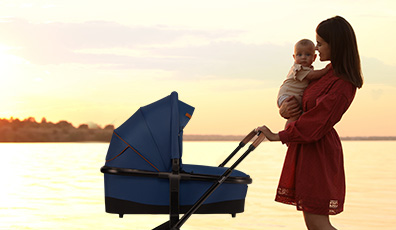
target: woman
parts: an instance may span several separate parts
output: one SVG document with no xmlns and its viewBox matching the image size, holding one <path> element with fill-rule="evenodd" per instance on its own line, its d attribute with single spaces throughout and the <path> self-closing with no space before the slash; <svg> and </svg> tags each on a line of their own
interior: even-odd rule
<svg viewBox="0 0 396 230">
<path fill-rule="evenodd" d="M 356 89 L 362 87 L 363 81 L 355 34 L 350 24 L 343 17 L 337 16 L 320 23 L 316 30 L 317 48 L 321 61 L 331 61 L 331 67 L 328 73 L 318 80 L 312 81 L 304 92 L 302 103 L 303 112 L 297 121 L 290 123 L 284 130 L 274 134 L 266 125 L 257 128 L 271 141 L 278 141 L 289 144 L 275 200 L 283 203 L 295 205 L 297 209 L 303 211 L 305 222 L 309 230 L 321 229 L 319 230 L 336 229 L 330 224 L 329 215 L 334 215 L 343 211 L 345 192 L 345 179 L 343 161 L 343 153 L 340 139 L 333 126 L 339 121 L 350 105 L 356 93 Z M 298 104 L 294 98 L 290 96 L 280 109 L 280 114 L 285 118 L 301 113 Z"/>
</svg>

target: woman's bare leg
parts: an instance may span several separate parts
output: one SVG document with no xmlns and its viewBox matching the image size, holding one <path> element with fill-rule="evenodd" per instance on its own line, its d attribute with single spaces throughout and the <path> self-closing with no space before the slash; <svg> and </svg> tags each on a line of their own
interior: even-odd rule
<svg viewBox="0 0 396 230">
<path fill-rule="evenodd" d="M 309 230 L 337 230 L 331 224 L 328 215 L 320 215 L 303 212 L 306 225 L 308 229 Z"/>
</svg>

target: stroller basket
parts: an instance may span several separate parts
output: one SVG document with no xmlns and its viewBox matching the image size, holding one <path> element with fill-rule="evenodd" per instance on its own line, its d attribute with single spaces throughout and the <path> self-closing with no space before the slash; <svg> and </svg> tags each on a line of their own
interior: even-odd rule
<svg viewBox="0 0 396 230">
<path fill-rule="evenodd" d="M 228 158 L 218 167 L 186 164 L 182 164 L 182 152 L 183 130 L 194 112 L 194 108 L 178 100 L 178 94 L 174 91 L 171 95 L 149 105 L 142 107 L 125 122 L 114 131 L 109 147 L 105 164 L 100 171 L 104 173 L 105 191 L 105 200 L 106 212 L 118 214 L 121 218 L 125 214 L 170 214 L 169 221 L 154 229 L 179 229 L 192 213 L 209 214 L 230 214 L 235 215 L 244 211 L 244 207 L 248 184 L 252 183 L 252 179 L 247 174 L 234 169 L 264 138 L 260 135 L 245 154 L 230 168 L 223 167 L 233 155 L 257 134 L 253 131 L 245 138 Z M 179 220 L 179 214 L 186 214 Z"/>
</svg>

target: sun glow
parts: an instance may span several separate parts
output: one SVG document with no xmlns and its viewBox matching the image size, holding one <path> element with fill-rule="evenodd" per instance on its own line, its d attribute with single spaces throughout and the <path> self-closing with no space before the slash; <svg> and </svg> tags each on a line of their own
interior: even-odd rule
<svg viewBox="0 0 396 230">
<path fill-rule="evenodd" d="M 7 66 L 8 62 L 7 64 L 9 58 L 7 54 L 6 53 L 7 48 L 4 46 L 0 45 L 0 73 L 2 77 L 3 80 L 5 78 L 4 75 L 7 71 Z"/>
<path fill-rule="evenodd" d="M 2 86 L 7 84 L 7 79 L 9 79 L 9 80 L 13 78 L 14 71 L 16 70 L 16 65 L 23 64 L 24 60 L 23 59 L 19 57 L 9 53 L 12 49 L 11 47 L 6 46 L 2 44 L 0 44 L 0 70 L 1 82 Z"/>
<path fill-rule="evenodd" d="M 0 43 L 0 104 L 2 105 L 2 109 L 0 111 L 0 117 L 8 117 L 15 116 L 13 113 L 14 107 L 16 102 L 13 99 L 15 95 L 18 90 L 18 84 L 17 84 L 19 76 L 18 75 L 20 71 L 21 64 L 23 64 L 27 61 L 19 57 L 9 53 L 12 48 L 4 45 Z"/>
</svg>

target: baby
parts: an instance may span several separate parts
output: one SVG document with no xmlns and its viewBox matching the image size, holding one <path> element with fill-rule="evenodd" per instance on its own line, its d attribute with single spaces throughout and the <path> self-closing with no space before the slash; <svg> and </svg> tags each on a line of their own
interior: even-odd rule
<svg viewBox="0 0 396 230">
<path fill-rule="evenodd" d="M 293 57 L 295 61 L 285 80 L 281 86 L 278 94 L 278 98 L 277 102 L 279 107 L 280 107 L 284 100 L 293 95 L 301 105 L 302 96 L 305 89 L 308 85 L 310 81 L 318 79 L 328 72 L 330 68 L 330 65 L 326 66 L 326 68 L 319 70 L 313 70 L 312 64 L 315 60 L 317 55 L 315 53 L 315 47 L 314 43 L 310 40 L 306 39 L 302 39 L 295 44 Z M 288 118 L 286 126 L 291 122 L 297 120 L 298 116 Z"/>
</svg>

